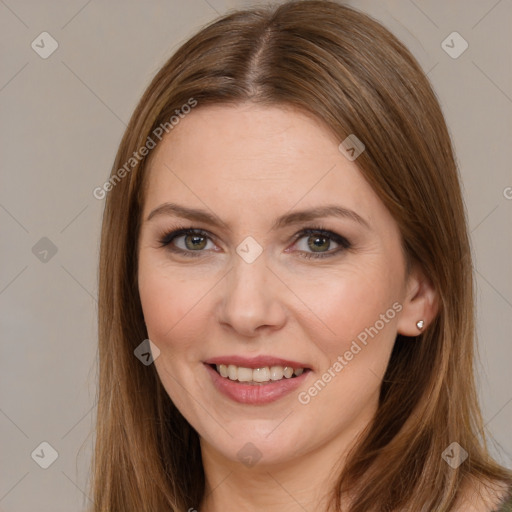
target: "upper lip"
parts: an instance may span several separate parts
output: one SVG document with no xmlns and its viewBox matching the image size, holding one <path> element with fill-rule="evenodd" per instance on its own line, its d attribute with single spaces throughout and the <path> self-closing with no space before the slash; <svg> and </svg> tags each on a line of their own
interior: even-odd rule
<svg viewBox="0 0 512 512">
<path fill-rule="evenodd" d="M 237 355 L 228 355 L 224 356 L 213 357 L 203 362 L 206 364 L 212 364 L 219 365 L 217 364 L 232 365 L 253 369 L 265 367 L 278 366 L 297 368 L 310 368 L 306 364 L 273 356 L 261 355 L 254 357 L 245 357 Z"/>
</svg>

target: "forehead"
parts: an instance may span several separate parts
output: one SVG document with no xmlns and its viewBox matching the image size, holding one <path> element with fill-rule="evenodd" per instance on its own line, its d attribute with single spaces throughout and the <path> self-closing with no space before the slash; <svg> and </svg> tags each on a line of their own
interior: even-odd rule
<svg viewBox="0 0 512 512">
<path fill-rule="evenodd" d="M 320 153 L 337 146 L 337 138 L 318 120 L 306 113 L 289 107 L 268 107 L 246 103 L 239 105 L 220 105 L 197 107 L 166 135 L 163 141 L 156 150 L 157 153 L 174 153 L 173 158 L 188 162 L 202 162 L 206 157 L 234 173 L 242 162 L 245 176 L 249 170 L 253 172 L 255 177 L 262 176 L 274 162 L 285 171 L 300 158 L 320 159 Z M 196 150 L 190 153 L 191 146 Z M 254 166 L 248 165 L 252 161 Z"/>
<path fill-rule="evenodd" d="M 330 204 L 337 204 L 355 210 L 366 210 L 367 216 L 373 216 L 384 207 L 362 175 L 356 164 L 344 157 L 338 148 L 340 142 L 334 134 L 318 120 L 310 115 L 294 109 L 243 104 L 235 106 L 218 106 L 197 107 L 166 135 L 151 156 L 148 168 L 148 186 L 144 210 L 146 214 L 161 203 L 174 202 L 212 209 L 220 216 L 223 211 L 230 215 L 250 210 L 260 212 L 289 210 L 296 205 L 302 208 Z"/>
</svg>

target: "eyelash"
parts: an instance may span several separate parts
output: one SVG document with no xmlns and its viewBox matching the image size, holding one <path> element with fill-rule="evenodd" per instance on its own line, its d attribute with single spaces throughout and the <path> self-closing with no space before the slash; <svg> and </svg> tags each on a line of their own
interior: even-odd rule
<svg viewBox="0 0 512 512">
<path fill-rule="evenodd" d="M 332 252 L 326 253 L 306 253 L 299 251 L 304 259 L 320 259 L 332 257 L 343 251 L 351 248 L 352 244 L 344 237 L 326 229 L 322 226 L 316 226 L 304 229 L 295 235 L 293 244 L 305 236 L 318 235 L 334 241 L 340 246 Z M 186 235 L 195 235 L 211 239 L 210 235 L 205 231 L 200 229 L 180 227 L 172 231 L 166 232 L 159 237 L 160 247 L 166 247 L 169 251 L 191 257 L 199 257 L 203 251 L 186 251 L 172 246 L 171 242 L 178 237 Z"/>
</svg>

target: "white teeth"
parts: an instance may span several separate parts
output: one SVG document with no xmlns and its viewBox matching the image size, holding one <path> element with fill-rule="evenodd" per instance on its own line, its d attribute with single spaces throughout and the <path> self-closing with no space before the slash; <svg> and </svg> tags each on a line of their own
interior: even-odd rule
<svg viewBox="0 0 512 512">
<path fill-rule="evenodd" d="M 249 368 L 239 367 L 238 368 L 238 380 L 241 382 L 249 382 L 254 379 L 253 378 L 253 370 Z"/>
<path fill-rule="evenodd" d="M 238 376 L 238 372 L 237 367 L 233 365 L 229 365 L 228 368 L 228 376 L 230 380 L 237 380 Z"/>
<path fill-rule="evenodd" d="M 263 367 L 254 369 L 232 365 L 218 364 L 220 365 L 216 365 L 217 370 L 222 377 L 228 378 L 233 381 L 262 383 L 272 381 L 277 381 L 284 378 L 289 379 L 294 375 L 299 376 L 304 372 L 304 368 L 296 368 L 279 366 Z"/>
<path fill-rule="evenodd" d="M 285 367 L 283 371 L 284 375 L 284 377 L 289 378 L 291 378 L 293 374 L 293 368 L 289 367 Z"/>
<path fill-rule="evenodd" d="M 270 380 L 270 371 L 268 367 L 264 367 L 262 368 L 258 368 L 253 370 L 252 373 L 252 379 L 256 382 L 266 382 Z M 240 373 L 240 368 L 239 371 Z"/>
<path fill-rule="evenodd" d="M 272 381 L 281 380 L 283 377 L 283 367 L 281 366 L 272 366 L 270 369 L 270 377 Z"/>
</svg>

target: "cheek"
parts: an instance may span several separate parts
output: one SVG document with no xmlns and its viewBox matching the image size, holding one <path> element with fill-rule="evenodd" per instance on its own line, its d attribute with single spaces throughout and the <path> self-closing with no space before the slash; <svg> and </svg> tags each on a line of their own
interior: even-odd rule
<svg viewBox="0 0 512 512">
<path fill-rule="evenodd" d="M 323 363 L 317 373 L 315 381 L 300 395 L 299 402 L 304 405 L 311 404 L 314 408 L 330 411 L 317 419 L 319 427 L 329 431 L 341 422 L 350 422 L 355 416 L 369 411 L 376 403 L 381 385 L 396 337 L 397 330 L 396 325 L 402 307 L 398 290 L 394 288 L 391 276 L 377 278 L 369 273 L 362 276 L 354 273 L 353 277 L 330 281 L 323 289 L 322 300 L 317 303 L 323 305 L 319 315 L 327 329 L 322 329 L 323 335 L 315 334 L 312 323 L 307 327 L 311 339 L 323 354 Z"/>
<path fill-rule="evenodd" d="M 139 270 L 139 293 L 145 321 L 149 337 L 162 349 L 160 345 L 172 343 L 172 339 L 180 339 L 180 347 L 185 347 L 187 338 L 191 338 L 193 334 L 185 332 L 183 328 L 192 327 L 189 317 L 193 314 L 194 307 L 207 290 L 205 283 L 180 280 L 178 272 L 171 272 L 167 269 L 147 264 L 143 257 Z"/>
<path fill-rule="evenodd" d="M 329 273 L 329 277 L 317 276 L 314 286 L 309 282 L 302 285 L 298 293 L 313 314 L 306 314 L 302 318 L 307 318 L 310 332 L 314 323 L 320 330 L 324 351 L 329 353 L 338 352 L 348 345 L 359 336 L 363 340 L 369 329 L 374 333 L 373 326 L 384 335 L 390 334 L 394 327 L 401 307 L 398 301 L 401 297 L 397 273 L 390 267 L 385 273 L 380 266 L 365 265 L 364 267 Z M 313 340 L 320 338 L 312 336 Z"/>
<path fill-rule="evenodd" d="M 158 347 L 161 353 L 155 361 L 156 370 L 167 393 L 181 412 L 191 421 L 194 416 L 188 417 L 191 410 L 186 389 L 198 389 L 197 376 L 189 363 L 197 364 L 199 349 L 201 345 L 198 341 L 204 337 L 200 331 L 201 323 L 197 319 L 197 315 L 200 311 L 200 300 L 210 287 L 204 280 L 200 281 L 181 280 L 177 271 L 172 272 L 167 268 L 159 268 L 156 264 L 151 266 L 142 258 L 139 270 L 139 292 L 149 339 Z"/>
</svg>

